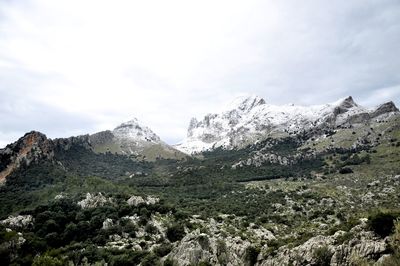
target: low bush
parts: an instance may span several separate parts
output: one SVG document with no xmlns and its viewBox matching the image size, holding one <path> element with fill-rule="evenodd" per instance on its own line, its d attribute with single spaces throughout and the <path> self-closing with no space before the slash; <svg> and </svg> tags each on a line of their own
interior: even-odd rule
<svg viewBox="0 0 400 266">
<path fill-rule="evenodd" d="M 257 247 L 252 246 L 248 246 L 245 252 L 245 261 L 248 263 L 246 264 L 252 266 L 256 264 L 258 255 L 259 255 L 260 251 L 261 250 Z"/>
<path fill-rule="evenodd" d="M 389 235 L 393 232 L 394 226 L 394 221 L 398 216 L 399 218 L 399 213 L 391 212 L 378 212 L 369 216 L 368 221 L 368 225 L 371 230 L 381 237 L 385 237 Z"/>
<path fill-rule="evenodd" d="M 185 235 L 184 227 L 182 225 L 178 224 L 173 224 L 173 225 L 167 228 L 166 235 L 169 241 L 174 242 L 181 240 Z"/>
<path fill-rule="evenodd" d="M 332 250 L 331 252 L 327 246 L 317 248 L 313 253 L 313 256 L 315 260 L 315 265 L 324 266 L 329 266 L 330 264 L 331 259 L 333 255 Z"/>
<path fill-rule="evenodd" d="M 344 167 L 340 169 L 339 172 L 341 174 L 346 174 L 353 173 L 353 170 L 352 169 L 347 167 Z"/>
</svg>

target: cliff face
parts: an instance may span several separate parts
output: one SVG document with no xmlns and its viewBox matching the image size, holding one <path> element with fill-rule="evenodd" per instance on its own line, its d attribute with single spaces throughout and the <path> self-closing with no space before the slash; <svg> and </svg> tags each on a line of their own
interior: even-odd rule
<svg viewBox="0 0 400 266">
<path fill-rule="evenodd" d="M 193 154 L 213 150 L 220 147 L 228 150 L 236 148 L 242 148 L 249 144 L 253 144 L 258 140 L 266 139 L 266 137 L 279 137 L 290 134 L 297 134 L 301 132 L 320 129 L 321 130 L 331 130 L 340 127 L 349 127 L 371 123 L 374 120 L 384 120 L 393 115 L 399 115 L 398 109 L 393 102 L 384 103 L 376 108 L 370 109 L 357 104 L 351 96 L 339 100 L 333 103 L 329 103 L 321 105 L 303 106 L 291 104 L 281 105 L 275 105 L 269 104 L 263 99 L 257 96 L 248 96 L 250 97 L 239 98 L 229 105 L 227 109 L 221 113 L 211 114 L 207 114 L 201 121 L 194 118 L 190 121 L 187 136 L 183 141 L 175 146 L 179 150 L 188 154 Z"/>
<path fill-rule="evenodd" d="M 385 103 L 377 107 L 375 111 L 371 114 L 371 117 L 376 117 L 386 113 L 394 112 L 398 112 L 399 110 L 392 101 Z"/>
<path fill-rule="evenodd" d="M 54 156 L 54 143 L 43 134 L 39 132 L 35 131 L 31 131 L 23 136 L 17 141 L 13 143 L 6 146 L 6 148 L 0 150 L 0 183 L 4 183 L 6 179 L 13 171 L 17 169 L 23 165 L 27 166 L 33 163 L 38 162 L 43 159 L 49 159 L 51 160 Z"/>
<path fill-rule="evenodd" d="M 72 146 L 77 145 L 81 146 L 89 150 L 92 150 L 88 135 L 66 138 L 55 139 L 53 140 L 48 138 L 42 133 L 35 131 L 31 131 L 12 144 L 7 145 L 4 149 L 0 149 L 0 184 L 5 182 L 9 175 L 21 167 L 26 167 L 32 164 L 43 162 L 44 160 L 51 161 L 55 161 L 55 155 L 57 151 L 70 149 Z"/>
</svg>

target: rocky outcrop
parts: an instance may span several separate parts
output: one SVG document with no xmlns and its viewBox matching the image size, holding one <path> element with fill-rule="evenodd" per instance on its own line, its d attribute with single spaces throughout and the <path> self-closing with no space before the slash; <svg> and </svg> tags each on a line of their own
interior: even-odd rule
<svg viewBox="0 0 400 266">
<path fill-rule="evenodd" d="M 340 244 L 340 238 L 346 232 L 338 231 L 334 236 L 325 236 L 319 235 L 310 239 L 303 244 L 296 247 L 290 247 L 284 246 L 280 248 L 275 255 L 268 255 L 268 245 L 264 245 L 262 248 L 255 265 L 262 266 L 301 265 L 329 265 L 334 266 L 355 265 L 356 261 L 363 260 L 377 261 L 382 257 L 389 252 L 388 248 L 387 240 L 383 240 L 376 237 L 370 232 L 362 231 L 349 241 Z M 219 237 L 218 235 L 201 233 L 199 229 L 187 234 L 171 252 L 168 257 L 173 259 L 179 265 L 197 265 L 202 262 L 208 263 L 212 265 L 248 265 L 248 258 L 245 253 L 254 245 L 254 243 L 236 236 Z"/>
<path fill-rule="evenodd" d="M 80 201 L 77 203 L 80 207 L 84 209 L 89 208 L 94 208 L 100 206 L 102 206 L 113 201 L 109 198 L 107 198 L 101 193 L 94 194 L 88 193 L 87 193 L 85 198 Z"/>
<path fill-rule="evenodd" d="M 339 105 L 334 108 L 333 113 L 336 116 L 340 114 L 346 113 L 348 111 L 352 108 L 357 107 L 359 106 L 356 104 L 351 96 L 350 96 L 346 98 L 339 104 Z"/>
<path fill-rule="evenodd" d="M 106 230 L 112 227 L 113 225 L 114 227 L 114 223 L 112 219 L 108 218 L 107 218 L 103 221 L 102 228 L 102 229 Z"/>
<path fill-rule="evenodd" d="M 33 217 L 30 215 L 18 215 L 16 216 L 9 216 L 8 218 L 1 221 L 0 220 L 0 224 L 13 228 L 25 228 L 33 224 Z"/>
<path fill-rule="evenodd" d="M 379 116 L 383 114 L 394 112 L 399 112 L 399 110 L 392 101 L 385 103 L 379 106 L 371 113 L 371 117 L 374 117 L 372 118 Z"/>
<path fill-rule="evenodd" d="M 44 161 L 49 161 L 53 163 L 60 163 L 56 161 L 57 156 L 55 156 L 57 153 L 65 151 L 77 146 L 82 147 L 91 151 L 93 150 L 89 139 L 89 135 L 85 135 L 66 138 L 50 139 L 46 137 L 46 135 L 36 131 L 31 131 L 15 142 L 6 146 L 4 149 L 0 149 L 0 183 L 4 183 L 9 175 L 22 167 L 27 167 L 33 163 L 40 163 Z"/>
<path fill-rule="evenodd" d="M 89 135 L 80 135 L 82 136 L 77 136 L 66 138 L 61 138 L 55 139 L 53 140 L 54 144 L 54 145 L 57 149 L 68 150 L 72 148 L 74 146 L 80 146 L 86 148 L 84 149 L 92 150 L 92 145 L 91 147 Z"/>
<path fill-rule="evenodd" d="M 192 118 L 189 124 L 187 136 L 189 137 L 193 136 L 193 128 L 194 130 L 197 126 L 198 122 L 196 118 Z"/>
<path fill-rule="evenodd" d="M 180 265 L 186 266 L 191 265 L 199 265 L 199 263 L 208 263 L 212 265 L 248 265 L 248 254 L 249 250 L 263 242 L 274 240 L 275 236 L 267 229 L 250 224 L 247 228 L 235 231 L 230 225 L 235 224 L 242 220 L 238 217 L 234 218 L 224 215 L 219 216 L 223 220 L 217 221 L 213 219 L 203 220 L 193 216 L 191 223 L 204 229 L 198 229 L 188 232 L 184 238 L 174 247 L 168 257 Z"/>
<path fill-rule="evenodd" d="M 213 265 L 249 265 L 248 251 L 259 249 L 259 253 L 253 253 L 253 264 L 259 266 L 304 265 L 328 265 L 335 266 L 356 265 L 360 261 L 366 260 L 374 262 L 384 258 L 386 254 L 390 253 L 389 246 L 389 238 L 381 239 L 368 230 L 367 219 L 361 219 L 360 224 L 354 227 L 348 232 L 338 231 L 333 235 L 316 235 L 302 244 L 295 246 L 289 244 L 281 247 L 274 251 L 268 244 L 276 240 L 275 236 L 265 228 L 250 226 L 246 229 L 241 231 L 241 238 L 232 231 L 228 233 L 229 223 L 235 223 L 235 219 L 218 222 L 212 219 L 203 221 L 193 217 L 191 222 L 204 229 L 196 229 L 187 233 L 185 237 L 178 243 L 174 247 L 167 257 L 173 260 L 179 265 L 197 265 L 201 263 L 207 263 Z"/>
<path fill-rule="evenodd" d="M 378 238 L 371 232 L 365 231 L 366 226 L 365 219 L 362 224 L 355 227 L 349 232 L 353 237 L 348 241 L 341 243 L 340 238 L 346 233 L 340 230 L 331 236 L 316 236 L 310 239 L 303 244 L 294 248 L 284 247 L 279 248 L 277 255 L 271 256 L 259 256 L 259 266 L 265 266 L 290 265 L 320 265 L 322 259 L 326 265 L 336 266 L 351 265 L 356 265 L 356 260 L 365 259 L 375 261 L 379 260 L 384 254 L 389 252 L 388 240 Z"/>
<path fill-rule="evenodd" d="M 266 104 L 266 102 L 263 98 L 256 96 L 252 97 L 245 98 L 238 106 L 238 109 L 242 111 L 248 111 L 254 108 L 254 107 Z"/>
<path fill-rule="evenodd" d="M 286 157 L 271 153 L 261 153 L 260 151 L 256 151 L 251 157 L 246 160 L 241 160 L 233 164 L 231 168 L 234 169 L 240 168 L 246 166 L 252 166 L 259 167 L 264 164 L 267 163 L 285 165 L 289 165 L 295 162 L 295 160 L 291 158 Z"/>
<path fill-rule="evenodd" d="M 114 136 L 112 132 L 109 130 L 105 130 L 107 131 L 103 131 L 90 135 L 89 137 L 90 143 L 94 146 L 102 145 L 104 143 L 108 143 L 113 141 L 114 140 Z"/>
<path fill-rule="evenodd" d="M 159 202 L 159 198 L 151 196 L 148 196 L 144 198 L 140 196 L 134 196 L 136 195 L 132 196 L 127 200 L 128 205 L 138 206 L 140 204 L 153 205 Z"/>
<path fill-rule="evenodd" d="M 245 265 L 245 256 L 246 250 L 251 244 L 248 240 L 243 240 L 239 237 L 232 237 L 220 238 L 202 233 L 198 230 L 197 230 L 186 235 L 180 242 L 178 246 L 174 248 L 169 257 L 176 261 L 178 265 L 186 266 L 191 265 L 197 265 L 201 262 L 206 262 L 212 265 Z"/>
<path fill-rule="evenodd" d="M 357 104 L 351 96 L 329 104 L 310 106 L 299 106 L 292 104 L 278 106 L 267 104 L 265 100 L 257 96 L 250 96 L 237 99 L 223 112 L 215 114 L 207 114 L 201 121 L 194 118 L 190 121 L 187 137 L 180 143 L 175 146 L 178 149 L 189 154 L 199 153 L 221 147 L 225 149 L 241 148 L 247 145 L 272 136 L 278 137 L 302 133 L 314 130 L 329 130 L 340 127 L 350 127 L 354 125 L 369 123 L 371 119 L 384 114 L 391 114 L 399 111 L 392 102 L 386 103 L 374 110 L 370 110 Z"/>
<path fill-rule="evenodd" d="M 54 143 L 43 134 L 39 132 L 35 131 L 31 131 L 15 142 L 6 146 L 4 149 L 0 149 L 0 183 L 5 182 L 7 177 L 14 171 L 18 169 L 22 166 L 23 167 L 29 166 L 32 163 L 37 163 L 43 159 L 47 159 L 51 160 L 54 156 Z"/>
</svg>

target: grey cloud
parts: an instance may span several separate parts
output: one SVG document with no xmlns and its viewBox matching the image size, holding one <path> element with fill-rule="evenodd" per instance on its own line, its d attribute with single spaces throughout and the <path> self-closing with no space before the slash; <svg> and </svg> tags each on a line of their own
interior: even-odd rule
<svg viewBox="0 0 400 266">
<path fill-rule="evenodd" d="M 227 83 L 239 90 L 246 88 L 252 88 L 270 101 L 282 103 L 287 101 L 306 104 L 314 104 L 320 102 L 331 101 L 339 97 L 352 94 L 361 100 L 377 89 L 400 84 L 400 50 L 398 44 L 400 40 L 400 3 L 396 1 L 345 1 L 330 2 L 328 6 L 325 2 L 317 1 L 326 4 L 304 6 L 306 2 L 296 2 L 304 8 L 286 7 L 288 21 L 277 36 L 275 42 L 268 41 L 270 35 L 265 39 L 260 35 L 259 47 L 264 45 L 265 49 L 260 57 L 260 64 L 240 68 L 237 72 L 225 78 L 220 87 Z"/>
<path fill-rule="evenodd" d="M 12 70 L 6 71 L 4 68 L 0 74 L 0 135 L 0 145 L 4 146 L 5 144 L 17 139 L 25 133 L 32 130 L 40 131 L 50 137 L 66 137 L 79 134 L 85 134 L 96 128 L 96 121 L 88 115 L 77 113 L 69 112 L 57 107 L 57 103 L 50 105 L 46 104 L 35 99 L 35 88 L 40 80 L 45 77 L 30 72 L 22 69 Z M 1 139 L 5 135 L 7 140 Z"/>
<path fill-rule="evenodd" d="M 232 31 L 221 31 L 222 37 L 220 44 L 212 38 L 206 40 L 211 52 L 207 54 L 202 50 L 189 50 L 194 53 L 205 54 L 201 61 L 194 64 L 181 83 L 175 84 L 176 77 L 171 78 L 160 73 L 158 68 L 148 64 L 142 66 L 138 63 L 124 69 L 122 76 L 141 90 L 134 94 L 132 101 L 123 101 L 130 114 L 123 114 L 112 107 L 97 106 L 98 114 L 77 112 L 67 110 L 56 103 L 49 105 L 34 95 L 46 81 L 62 85 L 67 83 L 60 72 L 40 74 L 34 69 L 29 69 L 13 57 L 0 52 L 0 145 L 31 129 L 36 129 L 53 136 L 61 136 L 91 132 L 99 127 L 99 116 L 106 118 L 108 123 L 134 116 L 138 117 L 169 143 L 176 142 L 185 136 L 190 117 L 195 116 L 199 117 L 209 112 L 214 112 L 240 93 L 258 94 L 270 103 L 281 104 L 290 102 L 298 104 L 319 104 L 333 101 L 351 94 L 357 102 L 370 106 L 391 100 L 400 105 L 400 2 L 396 0 L 312 1 L 307 1 L 262 1 L 246 3 L 247 14 L 238 14 L 242 19 L 223 17 L 225 10 L 221 10 L 221 19 L 232 21 Z M 6 22 L 8 6 L 18 11 L 24 6 L 11 1 L 0 4 L 0 24 Z M 118 101 L 131 94 L 119 95 L 117 88 L 110 88 L 110 101 Z M 0 46 L 9 41 L 0 26 Z M 156 44 L 151 44 L 152 49 L 165 49 L 162 40 Z M 173 66 L 186 60 L 160 62 L 161 67 L 167 63 Z M 116 45 L 103 53 L 112 53 L 120 47 Z M 96 88 L 90 87 L 84 88 L 96 95 Z M 5 62 L 12 67 L 1 67 L 1 62 Z M 136 107 L 140 102 L 145 108 L 140 109 Z M 124 32 L 122 36 L 117 35 L 123 42 Z M 184 65 L 177 69 L 186 70 Z M 37 5 L 34 12 L 40 11 Z M 196 49 L 205 49 L 203 45 Z M 96 97 L 92 97 L 95 105 Z M 215 21 L 217 27 L 220 21 Z M 97 77 L 101 81 L 102 75 Z"/>
</svg>

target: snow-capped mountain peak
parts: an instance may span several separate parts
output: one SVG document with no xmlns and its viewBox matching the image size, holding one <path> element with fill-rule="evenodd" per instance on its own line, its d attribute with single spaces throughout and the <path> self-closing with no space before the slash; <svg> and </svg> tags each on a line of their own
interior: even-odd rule
<svg viewBox="0 0 400 266">
<path fill-rule="evenodd" d="M 341 106 L 347 108 L 355 107 L 358 106 L 355 102 L 352 96 L 347 96 L 349 97 L 342 98 L 330 104 L 330 105 L 337 106 Z"/>
<path fill-rule="evenodd" d="M 262 98 L 258 96 L 254 95 L 250 95 L 246 96 L 243 96 L 239 97 L 234 100 L 227 106 L 226 110 L 230 111 L 231 110 L 239 110 L 245 112 L 247 112 L 251 110 L 255 107 L 266 104 L 266 101 Z"/>
<path fill-rule="evenodd" d="M 137 141 L 144 141 L 157 143 L 161 143 L 159 136 L 158 136 L 149 128 L 145 126 L 141 125 L 141 123 L 139 123 L 138 119 L 135 118 L 131 120 L 123 123 L 116 127 L 112 132 L 117 138 L 125 139 L 129 139 Z"/>
<path fill-rule="evenodd" d="M 103 153 L 108 152 L 129 155 L 135 156 L 138 159 L 153 161 L 159 158 L 174 159 L 181 159 L 187 157 L 161 140 L 159 136 L 154 133 L 149 127 L 144 126 L 138 119 L 134 118 L 131 120 L 123 123 L 118 126 L 113 131 L 107 130 L 90 135 L 90 142 L 95 152 Z"/>
<path fill-rule="evenodd" d="M 329 104 L 309 106 L 302 106 L 293 104 L 279 105 L 275 105 L 267 104 L 265 100 L 258 96 L 241 97 L 232 102 L 223 112 L 215 114 L 207 114 L 203 119 L 199 121 L 195 118 L 191 120 L 187 136 L 180 144 L 176 145 L 177 149 L 190 154 L 213 149 L 217 147 L 232 148 L 239 147 L 257 141 L 273 134 L 279 135 L 299 132 L 317 127 L 335 127 L 357 122 L 363 119 L 369 119 L 380 115 L 399 111 L 393 104 L 387 103 L 373 110 L 369 110 L 357 104 L 351 96 L 344 98 Z"/>
</svg>

